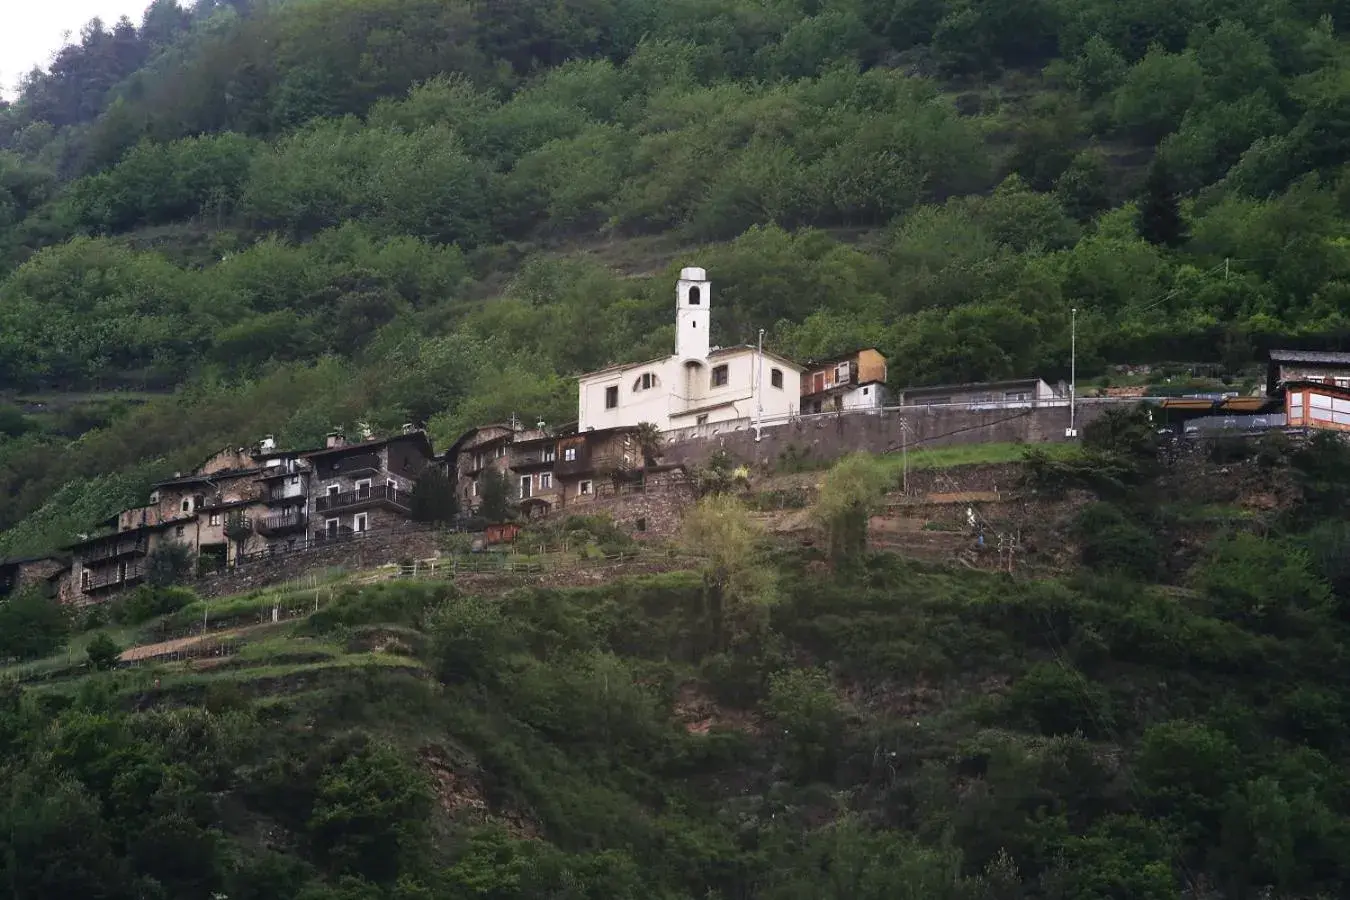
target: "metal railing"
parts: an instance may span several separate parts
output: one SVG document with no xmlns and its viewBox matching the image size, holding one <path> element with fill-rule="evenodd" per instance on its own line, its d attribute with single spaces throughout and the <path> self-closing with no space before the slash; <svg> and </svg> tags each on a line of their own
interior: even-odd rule
<svg viewBox="0 0 1350 900">
<path fill-rule="evenodd" d="M 369 488 L 316 496 L 315 501 L 315 513 L 330 512 L 372 502 L 383 502 L 406 510 L 410 508 L 413 491 L 403 490 L 385 485 L 378 485 Z"/>
<path fill-rule="evenodd" d="M 305 527 L 308 521 L 305 513 L 297 511 L 292 513 L 255 518 L 255 530 L 262 535 L 269 535 Z"/>
</svg>

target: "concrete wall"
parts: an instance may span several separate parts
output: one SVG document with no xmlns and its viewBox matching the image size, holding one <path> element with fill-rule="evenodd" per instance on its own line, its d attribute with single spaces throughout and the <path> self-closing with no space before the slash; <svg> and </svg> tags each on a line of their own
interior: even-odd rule
<svg viewBox="0 0 1350 900">
<path fill-rule="evenodd" d="M 838 416 L 823 415 L 763 429 L 761 441 L 755 442 L 752 428 L 714 434 L 698 434 L 682 440 L 667 439 L 663 455 L 666 463 L 700 464 L 722 449 L 737 459 L 756 464 L 773 464 L 788 456 L 828 462 L 853 451 L 899 452 L 905 443 L 913 450 L 978 443 L 1052 443 L 1066 441 L 1064 432 L 1070 422 L 1068 406 L 1027 409 L 972 410 L 961 408 L 925 407 Z M 1080 429 L 1112 404 L 1083 401 L 1077 405 L 1077 425 Z"/>
</svg>

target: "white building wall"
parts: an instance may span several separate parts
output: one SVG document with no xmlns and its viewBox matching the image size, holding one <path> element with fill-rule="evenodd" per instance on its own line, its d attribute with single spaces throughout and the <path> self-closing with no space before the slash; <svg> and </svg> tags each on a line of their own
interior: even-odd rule
<svg viewBox="0 0 1350 900">
<path fill-rule="evenodd" d="M 874 383 L 855 388 L 843 395 L 842 402 L 844 410 L 861 410 L 882 408 L 885 404 L 885 391 L 883 385 Z"/>
<path fill-rule="evenodd" d="M 761 375 L 760 354 L 755 348 L 738 348 L 727 351 L 710 351 L 709 338 L 712 291 L 704 269 L 690 266 L 682 270 L 676 289 L 677 336 L 675 354 L 663 360 L 626 366 L 582 376 L 579 381 L 578 398 L 579 428 L 584 431 L 654 423 L 662 432 L 696 425 L 700 422 L 713 423 L 762 416 L 785 416 L 796 412 L 800 396 L 801 372 L 797 366 L 764 355 Z M 727 365 L 727 382 L 715 388 L 711 383 L 714 368 Z M 782 372 L 782 387 L 772 387 L 772 370 Z M 644 388 L 642 379 L 649 374 L 655 382 Z M 612 390 L 617 403 L 611 407 L 606 404 Z"/>
</svg>

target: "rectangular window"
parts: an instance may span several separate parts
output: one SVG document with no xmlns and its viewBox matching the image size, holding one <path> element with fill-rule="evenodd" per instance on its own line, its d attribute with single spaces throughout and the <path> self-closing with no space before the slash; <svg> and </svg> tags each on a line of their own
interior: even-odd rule
<svg viewBox="0 0 1350 900">
<path fill-rule="evenodd" d="M 177 525 L 175 529 L 175 536 L 181 538 L 185 536 L 185 526 L 181 525 Z"/>
<path fill-rule="evenodd" d="M 541 490 L 551 489 L 552 485 L 552 474 L 547 472 L 539 474 L 539 486 Z"/>
<path fill-rule="evenodd" d="M 727 364 L 722 364 L 717 366 L 713 367 L 711 374 L 711 387 L 727 386 L 729 380 L 729 376 Z"/>
<path fill-rule="evenodd" d="M 837 364 L 835 372 L 835 383 L 840 384 L 847 383 L 850 379 L 850 368 L 849 363 L 846 362 Z"/>
<path fill-rule="evenodd" d="M 520 477 L 519 499 L 527 499 L 531 497 L 532 477 L 528 475 Z"/>
<path fill-rule="evenodd" d="M 506 452 L 505 444 L 497 447 L 494 453 L 494 458 L 499 459 L 505 456 Z"/>
<path fill-rule="evenodd" d="M 326 489 L 327 496 L 331 497 L 337 495 L 340 491 L 339 485 L 335 484 L 329 484 Z"/>
<path fill-rule="evenodd" d="M 91 574 L 89 570 L 81 570 L 81 587 L 82 591 L 87 591 L 90 589 L 91 581 Z"/>
<path fill-rule="evenodd" d="M 619 397 L 619 390 L 617 386 L 610 386 L 605 388 L 605 409 L 612 409 L 618 407 Z"/>
<path fill-rule="evenodd" d="M 336 518 L 325 519 L 325 526 L 326 532 L 329 537 L 335 537 L 338 535 L 340 528 L 340 520 Z"/>
<path fill-rule="evenodd" d="M 289 482 L 293 485 L 299 485 L 299 476 L 292 476 Z"/>
<path fill-rule="evenodd" d="M 544 448 L 542 462 L 554 462 L 556 458 L 556 448 L 550 445 Z"/>
<path fill-rule="evenodd" d="M 371 480 L 363 480 L 356 483 L 356 492 L 359 497 L 369 497 L 371 490 Z"/>
<path fill-rule="evenodd" d="M 592 495 L 592 482 L 589 480 L 579 482 L 578 494 L 583 495 Z"/>
<path fill-rule="evenodd" d="M 771 371 L 771 386 L 778 389 L 782 389 L 784 382 L 783 373 L 780 369 L 774 368 Z"/>
<path fill-rule="evenodd" d="M 219 526 L 221 523 L 221 517 L 219 513 L 212 513 L 209 518 L 209 524 L 212 526 Z"/>
<path fill-rule="evenodd" d="M 708 417 L 707 414 L 703 414 L 696 417 L 696 426 L 706 425 L 708 421 Z"/>
<path fill-rule="evenodd" d="M 870 396 L 870 387 L 863 387 L 862 392 L 863 396 Z"/>
<path fill-rule="evenodd" d="M 577 449 L 573 447 L 564 449 L 564 461 L 570 462 L 572 461 L 576 461 L 577 457 Z"/>
</svg>

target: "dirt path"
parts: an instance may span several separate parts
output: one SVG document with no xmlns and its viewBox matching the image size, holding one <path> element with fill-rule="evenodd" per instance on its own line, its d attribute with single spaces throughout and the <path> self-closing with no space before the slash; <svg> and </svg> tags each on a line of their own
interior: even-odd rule
<svg viewBox="0 0 1350 900">
<path fill-rule="evenodd" d="M 150 644 L 139 645 L 126 649 L 119 657 L 120 662 L 133 662 L 187 650 L 206 644 L 244 636 L 268 628 L 275 627 L 272 622 L 256 625 L 229 629 Z"/>
</svg>

